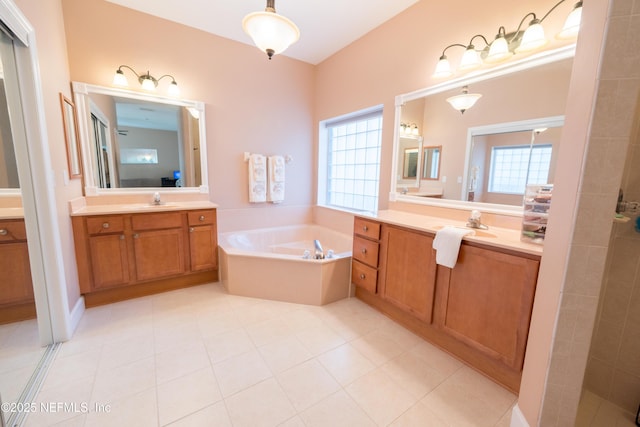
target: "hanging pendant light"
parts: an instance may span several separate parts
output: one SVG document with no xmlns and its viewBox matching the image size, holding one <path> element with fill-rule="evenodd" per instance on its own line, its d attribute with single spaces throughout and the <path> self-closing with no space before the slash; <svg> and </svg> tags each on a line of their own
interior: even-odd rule
<svg viewBox="0 0 640 427">
<path fill-rule="evenodd" d="M 445 100 L 450 103 L 453 108 L 459 111 L 463 114 L 466 110 L 472 107 L 482 95 L 480 94 L 468 94 L 468 86 L 464 86 L 462 89 L 462 94 L 450 97 Z"/>
<path fill-rule="evenodd" d="M 267 54 L 270 61 L 273 55 L 281 53 L 298 40 L 300 35 L 299 29 L 292 21 L 285 17 L 276 13 L 275 8 L 275 0 L 267 0 L 267 4 L 264 12 L 253 12 L 244 17 L 242 24 L 244 30 L 252 39 L 255 45 Z"/>
</svg>

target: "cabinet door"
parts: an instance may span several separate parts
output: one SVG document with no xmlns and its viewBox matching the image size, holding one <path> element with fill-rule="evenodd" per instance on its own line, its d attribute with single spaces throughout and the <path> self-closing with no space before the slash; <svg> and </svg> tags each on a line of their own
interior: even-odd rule
<svg viewBox="0 0 640 427">
<path fill-rule="evenodd" d="M 205 225 L 201 226 L 189 227 L 189 238 L 191 271 L 201 271 L 215 269 L 217 266 L 217 244 L 215 226 L 211 225 Z"/>
<path fill-rule="evenodd" d="M 94 236 L 89 238 L 89 243 L 93 282 L 93 289 L 99 289 L 106 288 L 128 284 L 130 280 L 128 254 L 126 240 L 124 234 L 111 234 Z"/>
<path fill-rule="evenodd" d="M 431 323 L 434 298 L 436 265 L 435 264 L 435 252 L 432 247 L 433 237 L 417 232 L 383 225 L 382 249 L 383 257 L 381 261 L 382 279 L 380 289 L 381 294 L 384 299 L 417 317 L 427 322 Z"/>
<path fill-rule="evenodd" d="M 147 280 L 156 279 L 179 275 L 185 272 L 184 251 L 184 233 L 182 228 L 167 229 L 138 232 L 133 234 L 135 264 L 137 280 Z"/>
<path fill-rule="evenodd" d="M 510 254 L 496 252 L 462 244 L 456 266 L 448 274 L 439 275 L 438 294 L 442 295 L 444 312 L 437 316 L 445 331 L 485 354 L 504 363 L 518 371 L 522 367 L 539 265 L 539 261 Z M 444 282 L 441 288 L 440 279 Z"/>
<path fill-rule="evenodd" d="M 19 242 L 15 243 L 6 243 L 0 244 L 0 271 L 2 275 L 2 283 L 0 295 L 0 304 L 7 304 L 28 302 L 33 300 L 33 289 L 30 271 L 29 258 L 27 246 L 27 242 Z"/>
</svg>

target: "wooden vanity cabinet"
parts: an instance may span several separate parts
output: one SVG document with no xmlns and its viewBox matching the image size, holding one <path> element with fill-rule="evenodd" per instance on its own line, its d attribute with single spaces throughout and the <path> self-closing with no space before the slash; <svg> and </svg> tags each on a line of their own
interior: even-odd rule
<svg viewBox="0 0 640 427">
<path fill-rule="evenodd" d="M 195 211 L 170 211 L 143 213 L 85 216 L 73 216 L 72 220 L 81 293 L 85 296 L 85 303 L 90 306 L 211 281 L 217 281 L 217 241 L 215 208 Z"/>
<path fill-rule="evenodd" d="M 356 286 L 356 296 L 429 341 L 449 352 L 517 394 L 519 389 L 539 266 L 539 256 L 467 241 L 462 242 L 457 262 L 453 269 L 435 264 L 435 250 L 431 247 L 435 234 L 380 222 L 379 258 L 376 283 L 366 287 L 359 284 L 357 273 L 362 264 L 356 251 L 356 238 L 362 238 L 357 228 L 362 219 L 355 220 L 352 280 Z"/>
<path fill-rule="evenodd" d="M 13 220 L 0 220 L 0 272 L 2 272 L 2 284 L 0 287 L 0 307 L 11 305 L 26 303 L 33 303 L 33 289 L 24 221 L 20 219 Z"/>
</svg>

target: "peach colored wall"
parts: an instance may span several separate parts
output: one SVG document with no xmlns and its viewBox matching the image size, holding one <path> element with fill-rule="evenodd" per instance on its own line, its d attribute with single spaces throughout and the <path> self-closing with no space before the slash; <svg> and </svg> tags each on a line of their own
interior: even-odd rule
<svg viewBox="0 0 640 427">
<path fill-rule="evenodd" d="M 312 166 L 313 136 L 314 67 L 309 64 L 279 55 L 270 61 L 256 48 L 112 4 L 102 0 L 63 0 L 71 79 L 104 86 L 111 86 L 114 72 L 119 65 L 126 64 L 141 72 L 150 71 L 152 75 L 172 74 L 177 81 L 183 98 L 205 102 L 210 199 L 220 205 L 219 216 L 220 230 L 268 226 L 279 221 L 296 222 L 310 218 L 313 200 L 312 185 L 314 173 Z M 290 155 L 294 160 L 287 165 L 285 202 L 279 205 L 248 204 L 247 166 L 242 157 L 244 152 Z M 162 81 L 158 90 L 166 89 L 166 82 Z M 131 83 L 133 75 L 126 74 Z"/>
<path fill-rule="evenodd" d="M 82 195 L 82 184 L 80 179 L 74 179 L 66 183 L 64 178 L 68 170 L 59 92 L 62 92 L 67 98 L 72 99 L 68 65 L 66 59 L 67 53 L 62 11 L 60 0 L 16 0 L 15 2 L 34 28 L 36 39 L 43 97 L 43 104 L 48 131 L 47 135 L 51 156 L 51 162 L 55 179 L 51 184 L 54 188 L 60 232 L 69 307 L 73 309 L 80 296 L 79 292 L 71 223 L 68 213 L 68 200 Z M 33 214 L 25 211 L 25 215 Z"/>
</svg>

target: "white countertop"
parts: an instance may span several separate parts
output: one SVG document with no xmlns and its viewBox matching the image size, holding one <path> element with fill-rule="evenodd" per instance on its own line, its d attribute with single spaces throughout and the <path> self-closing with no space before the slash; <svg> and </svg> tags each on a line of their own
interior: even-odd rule
<svg viewBox="0 0 640 427">
<path fill-rule="evenodd" d="M 435 233 L 444 226 L 453 226 L 465 228 L 466 222 L 438 217 L 424 215 L 392 210 L 383 210 L 376 213 L 363 214 L 359 214 L 359 216 L 413 229 Z M 463 240 L 480 243 L 490 246 L 512 250 L 533 255 L 541 256 L 543 252 L 543 245 L 525 242 L 520 241 L 521 230 L 518 230 L 495 227 L 491 227 L 487 230 L 478 230 L 467 228 L 473 230 L 476 234 L 464 236 Z"/>
<path fill-rule="evenodd" d="M 23 219 L 24 217 L 24 209 L 21 207 L 16 207 L 6 208 L 2 207 L 4 208 L 0 208 L 0 219 Z"/>
<path fill-rule="evenodd" d="M 71 212 L 71 216 L 101 215 L 106 214 L 119 214 L 142 213 L 162 212 L 171 211 L 187 210 L 208 209 L 217 208 L 218 205 L 209 201 L 182 201 L 178 202 L 167 202 L 160 205 L 153 205 L 149 203 L 110 204 L 98 205 L 88 205 L 79 207 Z"/>
</svg>

